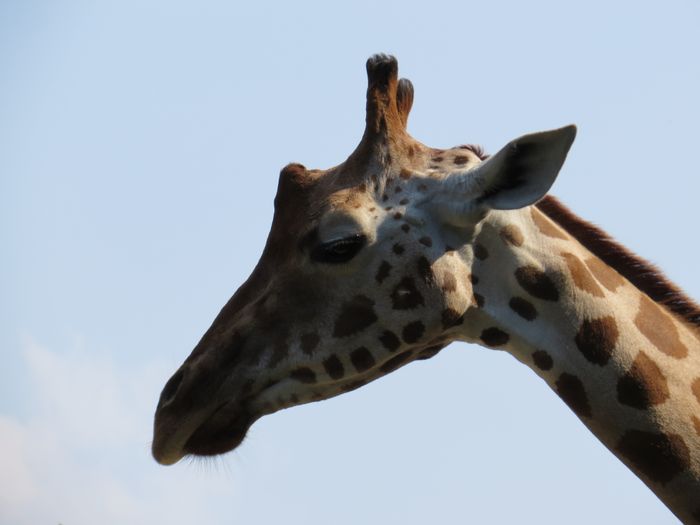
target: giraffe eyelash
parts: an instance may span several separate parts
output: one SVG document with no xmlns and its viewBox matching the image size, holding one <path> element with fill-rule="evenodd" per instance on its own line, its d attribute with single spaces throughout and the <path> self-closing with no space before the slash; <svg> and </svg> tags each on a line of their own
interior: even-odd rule
<svg viewBox="0 0 700 525">
<path fill-rule="evenodd" d="M 358 234 L 352 236 L 337 240 L 322 243 L 313 248 L 310 253 L 311 260 L 318 262 L 329 264 L 341 264 L 350 261 L 366 244 L 367 240 L 366 235 Z"/>
</svg>

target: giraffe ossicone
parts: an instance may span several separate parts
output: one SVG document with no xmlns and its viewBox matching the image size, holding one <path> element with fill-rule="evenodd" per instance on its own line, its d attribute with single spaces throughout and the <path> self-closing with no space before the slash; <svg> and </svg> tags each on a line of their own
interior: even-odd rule
<svg viewBox="0 0 700 525">
<path fill-rule="evenodd" d="M 461 340 L 507 351 L 534 370 L 609 449 L 631 468 L 683 522 L 700 521 L 700 309 L 655 269 L 565 208 L 547 194 L 564 162 L 576 134 L 574 125 L 519 137 L 488 158 L 479 147 L 467 145 L 444 150 L 427 147 L 409 135 L 406 128 L 414 94 L 412 83 L 399 77 L 395 58 L 378 54 L 367 61 L 368 81 L 365 134 L 346 162 L 327 170 L 313 170 L 291 163 L 280 174 L 272 226 L 263 253 L 252 274 L 226 304 L 185 362 L 165 385 L 155 413 L 153 455 L 162 464 L 174 464 L 186 455 L 216 455 L 237 448 L 256 419 L 284 408 L 329 398 L 357 388 L 413 361 L 430 358 L 451 342 Z"/>
</svg>

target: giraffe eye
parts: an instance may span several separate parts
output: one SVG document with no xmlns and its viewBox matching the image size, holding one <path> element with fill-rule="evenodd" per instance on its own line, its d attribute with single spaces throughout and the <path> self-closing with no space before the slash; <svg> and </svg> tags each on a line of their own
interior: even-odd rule
<svg viewBox="0 0 700 525">
<path fill-rule="evenodd" d="M 310 256 L 313 261 L 322 263 L 337 264 L 348 262 L 363 248 L 366 243 L 366 236 L 359 234 L 348 237 L 320 244 L 315 247 L 311 250 Z"/>
</svg>

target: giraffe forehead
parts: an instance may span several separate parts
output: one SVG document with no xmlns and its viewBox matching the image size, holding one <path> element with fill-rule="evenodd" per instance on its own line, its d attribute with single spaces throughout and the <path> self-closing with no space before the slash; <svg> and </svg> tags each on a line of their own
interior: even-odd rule
<svg viewBox="0 0 700 525">
<path fill-rule="evenodd" d="M 457 171 L 463 171 L 476 165 L 486 157 L 480 147 L 468 145 L 447 149 L 432 149 L 416 143 L 403 154 L 392 158 L 387 165 L 368 167 L 359 170 L 350 162 L 329 170 L 313 170 L 314 183 L 309 189 L 304 206 L 296 206 L 297 210 L 312 218 L 317 218 L 321 233 L 327 229 L 351 230 L 369 228 L 388 211 L 393 218 L 412 222 L 412 215 L 403 216 L 405 211 L 427 198 L 441 186 L 442 181 Z"/>
<path fill-rule="evenodd" d="M 358 188 L 344 189 L 326 197 L 328 204 L 318 216 L 317 226 L 320 238 L 324 240 L 331 240 L 355 234 L 361 234 L 373 236 L 377 226 L 384 219 L 389 218 L 397 220 L 401 219 L 416 224 L 415 218 L 405 215 L 411 204 L 418 202 L 418 195 L 427 191 L 428 186 L 420 176 L 414 180 L 390 179 L 382 190 L 377 183 L 375 191 L 364 190 L 364 183 Z"/>
</svg>

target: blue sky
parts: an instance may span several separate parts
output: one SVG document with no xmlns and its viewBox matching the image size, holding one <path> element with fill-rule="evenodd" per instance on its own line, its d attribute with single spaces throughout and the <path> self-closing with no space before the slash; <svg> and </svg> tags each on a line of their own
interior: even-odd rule
<svg viewBox="0 0 700 525">
<path fill-rule="evenodd" d="M 219 460 L 160 467 L 149 456 L 151 417 L 161 388 L 256 262 L 267 234 L 279 169 L 291 160 L 322 169 L 343 161 L 359 140 L 364 125 L 365 58 L 380 50 L 398 56 L 401 74 L 413 80 L 417 95 L 408 128 L 416 138 L 436 148 L 474 141 L 492 152 L 519 134 L 576 122 L 580 133 L 553 193 L 637 252 L 656 263 L 692 296 L 700 298 L 696 240 L 698 179 L 697 156 L 700 80 L 700 5 L 696 1 L 650 2 L 382 2 L 327 3 L 141 2 L 36 2 L 4 1 L 0 6 L 0 229 L 3 248 L 0 312 L 0 523 L 239 523 L 478 522 L 586 523 L 595 522 L 674 523 L 675 518 L 585 428 L 540 379 L 506 354 L 461 344 L 340 398 L 284 411 L 257 422 L 243 447 Z"/>
</svg>

